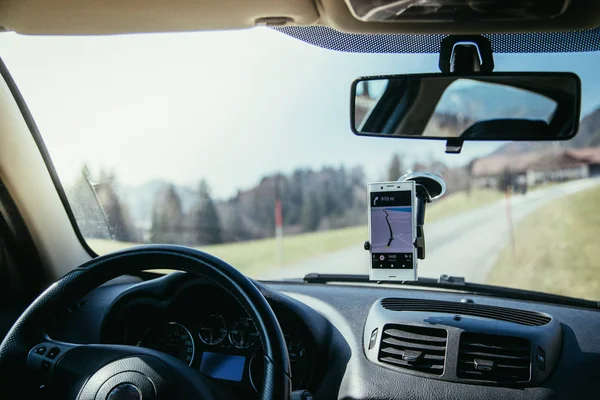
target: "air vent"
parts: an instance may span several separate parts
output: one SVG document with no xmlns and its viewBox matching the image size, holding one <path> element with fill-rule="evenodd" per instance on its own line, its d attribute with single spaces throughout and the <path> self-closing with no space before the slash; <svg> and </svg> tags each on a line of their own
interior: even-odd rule
<svg viewBox="0 0 600 400">
<path fill-rule="evenodd" d="M 437 375 L 442 375 L 444 368 L 447 332 L 441 329 L 392 324 L 388 324 L 384 326 L 381 340 L 378 358 L 380 362 L 404 368 Z"/>
<path fill-rule="evenodd" d="M 548 315 L 536 312 L 469 303 L 465 303 L 419 299 L 391 298 L 387 298 L 380 301 L 383 308 L 394 311 L 419 311 L 469 315 L 505 321 L 530 326 L 541 326 L 548 323 L 552 320 Z"/>
<path fill-rule="evenodd" d="M 528 382 L 530 378 L 530 341 L 522 338 L 463 332 L 460 339 L 457 374 L 458 378 L 503 383 L 521 383 Z"/>
</svg>

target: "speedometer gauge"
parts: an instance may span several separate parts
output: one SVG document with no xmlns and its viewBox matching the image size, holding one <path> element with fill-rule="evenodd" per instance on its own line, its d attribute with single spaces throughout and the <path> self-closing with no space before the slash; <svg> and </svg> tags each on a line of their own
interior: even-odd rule
<svg viewBox="0 0 600 400">
<path fill-rule="evenodd" d="M 221 316 L 216 314 L 212 314 L 202 320 L 199 328 L 199 337 L 202 342 L 208 345 L 215 345 L 221 343 L 226 336 L 228 332 L 225 321 Z"/>
<path fill-rule="evenodd" d="M 233 324 L 232 328 L 229 333 L 229 338 L 231 342 L 234 346 L 238 348 L 243 349 L 247 348 L 253 345 L 256 341 L 258 337 L 258 333 L 255 326 L 253 322 L 250 318 L 243 318 L 238 320 Z"/>
<path fill-rule="evenodd" d="M 166 323 L 162 323 L 151 328 L 146 331 L 141 340 L 138 341 L 137 346 L 149 348 L 166 353 L 173 356 L 190 365 L 194 359 L 195 347 L 193 337 L 187 328 L 180 324 L 175 322 L 170 322 Z"/>
</svg>

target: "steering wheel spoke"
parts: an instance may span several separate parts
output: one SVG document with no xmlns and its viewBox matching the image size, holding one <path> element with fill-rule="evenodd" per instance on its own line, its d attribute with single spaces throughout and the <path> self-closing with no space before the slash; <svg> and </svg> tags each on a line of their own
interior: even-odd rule
<svg viewBox="0 0 600 400">
<path fill-rule="evenodd" d="M 27 356 L 27 365 L 30 370 L 40 373 L 43 376 L 49 378 L 52 374 L 58 361 L 68 351 L 78 346 L 75 344 L 59 342 L 50 340 L 46 340 L 32 347 Z"/>
</svg>

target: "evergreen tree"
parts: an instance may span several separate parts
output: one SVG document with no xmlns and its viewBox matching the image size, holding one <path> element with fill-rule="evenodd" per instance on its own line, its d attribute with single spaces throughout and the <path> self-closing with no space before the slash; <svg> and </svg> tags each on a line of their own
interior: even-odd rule
<svg viewBox="0 0 600 400">
<path fill-rule="evenodd" d="M 98 202 L 95 191 L 90 179 L 90 172 L 87 166 L 83 165 L 79 176 L 71 187 L 66 189 L 68 199 L 79 228 L 83 236 L 87 238 L 92 238 L 111 239 L 111 234 L 106 217 L 102 208 Z"/>
<path fill-rule="evenodd" d="M 190 225 L 190 237 L 195 245 L 216 244 L 222 242 L 220 220 L 215 206 L 210 194 L 210 190 L 206 181 L 202 180 L 199 185 L 198 190 L 198 199 L 191 212 Z"/>
<path fill-rule="evenodd" d="M 113 239 L 119 241 L 135 241 L 138 239 L 128 211 L 125 205 L 121 203 L 116 190 L 117 181 L 113 172 L 101 171 L 99 182 L 94 187 L 100 204 L 104 212 Z"/>
<path fill-rule="evenodd" d="M 313 231 L 317 229 L 323 215 L 321 202 L 318 196 L 315 192 L 310 192 L 305 196 L 302 207 L 301 220 L 304 231 Z"/>
<path fill-rule="evenodd" d="M 158 193 L 153 209 L 152 217 L 151 238 L 151 242 L 156 243 L 167 243 L 174 244 L 181 243 L 184 235 L 182 231 L 182 207 L 180 198 L 175 189 L 174 185 L 170 184 Z"/>
<path fill-rule="evenodd" d="M 403 173 L 402 174 L 403 168 L 403 164 L 399 155 L 400 154 L 394 154 L 388 168 L 388 174 L 387 179 L 390 181 L 397 181 Z"/>
</svg>

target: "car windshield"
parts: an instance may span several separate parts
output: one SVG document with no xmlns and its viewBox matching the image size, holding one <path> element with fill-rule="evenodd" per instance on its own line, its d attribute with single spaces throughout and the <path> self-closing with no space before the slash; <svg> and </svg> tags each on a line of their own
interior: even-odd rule
<svg viewBox="0 0 600 400">
<path fill-rule="evenodd" d="M 582 82 L 581 130 L 575 139 L 565 142 L 467 142 L 461 154 L 444 154 L 445 141 L 370 138 L 353 135 L 350 128 L 350 84 L 358 76 L 437 72 L 438 54 L 364 54 L 334 51 L 316 47 L 267 28 L 237 31 L 86 37 L 31 37 L 7 33 L 0 36 L 2 56 L 34 116 L 83 237 L 94 253 L 101 254 L 142 243 L 172 243 L 200 248 L 226 260 L 246 274 L 261 279 L 300 278 L 309 273 L 369 274 L 370 254 L 362 248 L 367 238 L 367 182 L 396 180 L 408 170 L 437 173 L 447 181 L 447 194 L 428 206 L 425 223 L 427 258 L 419 261 L 418 275 L 436 278 L 443 274 L 464 277 L 467 281 L 548 292 L 589 299 L 600 299 L 599 199 L 600 149 L 600 81 L 597 77 L 598 53 L 495 54 L 496 71 L 566 71 L 578 74 Z"/>
</svg>

